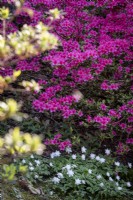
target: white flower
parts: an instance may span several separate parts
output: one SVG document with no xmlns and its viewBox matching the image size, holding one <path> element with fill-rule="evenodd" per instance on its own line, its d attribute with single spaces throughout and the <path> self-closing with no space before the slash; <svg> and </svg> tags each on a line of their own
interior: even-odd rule
<svg viewBox="0 0 133 200">
<path fill-rule="evenodd" d="M 87 150 L 84 146 L 81 148 L 81 152 L 83 153 L 86 153 L 86 149 Z"/>
<path fill-rule="evenodd" d="M 76 159 L 76 155 L 74 153 L 72 156 L 72 159 Z"/>
<path fill-rule="evenodd" d="M 119 187 L 116 189 L 121 190 L 122 190 L 122 187 Z"/>
<path fill-rule="evenodd" d="M 23 159 L 22 162 L 24 165 L 26 162 L 26 160 Z"/>
<path fill-rule="evenodd" d="M 105 185 L 102 183 L 98 184 L 102 187 Z"/>
<path fill-rule="evenodd" d="M 81 184 L 81 180 L 80 179 L 76 179 L 75 182 L 76 185 L 80 185 Z"/>
<path fill-rule="evenodd" d="M 64 167 L 68 170 L 72 169 L 71 168 L 71 165 L 68 164 Z"/>
<path fill-rule="evenodd" d="M 119 184 L 120 183 L 116 182 L 116 186 L 119 186 Z"/>
<path fill-rule="evenodd" d="M 29 166 L 33 166 L 33 165 L 30 161 Z"/>
<path fill-rule="evenodd" d="M 85 156 L 86 158 L 85 154 L 82 154 L 81 159 L 84 160 L 85 160 Z"/>
<path fill-rule="evenodd" d="M 66 151 L 67 153 L 71 153 L 72 151 L 73 150 L 69 147 L 66 147 Z"/>
<path fill-rule="evenodd" d="M 37 179 L 40 177 L 37 175 L 34 176 L 36 180 Z"/>
<path fill-rule="evenodd" d="M 55 151 L 55 156 L 58 157 L 61 155 L 60 151 Z"/>
<path fill-rule="evenodd" d="M 120 180 L 120 177 L 118 176 L 115 177 L 117 178 L 115 179 Z"/>
<path fill-rule="evenodd" d="M 98 156 L 96 156 L 96 160 L 99 161 L 100 161 L 101 158 Z"/>
<path fill-rule="evenodd" d="M 131 168 L 132 168 L 132 163 L 128 163 L 128 167 Z"/>
<path fill-rule="evenodd" d="M 50 155 L 51 158 L 53 159 L 55 156 L 55 152 L 52 152 Z"/>
<path fill-rule="evenodd" d="M 90 156 L 91 159 L 93 159 L 97 156 L 95 154 L 91 153 Z"/>
<path fill-rule="evenodd" d="M 99 174 L 97 177 L 98 180 L 102 178 L 101 174 L 100 176 Z"/>
<path fill-rule="evenodd" d="M 33 153 L 30 157 L 31 158 L 33 159 L 34 157 Z"/>
<path fill-rule="evenodd" d="M 111 150 L 107 149 L 106 148 L 105 153 L 106 155 L 110 155 Z"/>
<path fill-rule="evenodd" d="M 92 174 L 92 170 L 90 168 L 88 171 L 89 174 Z"/>
<path fill-rule="evenodd" d="M 51 190 L 49 194 L 52 196 L 54 192 L 52 191 Z"/>
<path fill-rule="evenodd" d="M 116 167 L 117 166 L 120 166 L 120 162 L 115 162 Z"/>
<path fill-rule="evenodd" d="M 35 162 L 37 165 L 38 166 L 41 162 L 39 160 L 35 160 Z"/>
<path fill-rule="evenodd" d="M 82 183 L 85 184 L 85 180 L 81 180 Z"/>
<path fill-rule="evenodd" d="M 60 182 L 60 179 L 56 177 L 55 176 L 52 180 L 52 182 L 56 183 L 55 184 Z"/>
<path fill-rule="evenodd" d="M 106 174 L 109 178 L 110 174 L 108 171 Z"/>
<path fill-rule="evenodd" d="M 62 179 L 63 178 L 64 178 L 63 174 L 61 173 L 57 173 L 58 178 Z"/>
<path fill-rule="evenodd" d="M 53 164 L 51 161 L 49 164 L 52 168 Z"/>
<path fill-rule="evenodd" d="M 130 187 L 131 187 L 131 183 L 129 182 L 127 182 L 127 186 Z"/>
<path fill-rule="evenodd" d="M 99 162 L 101 163 L 105 163 L 105 159 L 104 158 L 100 158 Z"/>
<path fill-rule="evenodd" d="M 49 164 L 50 167 L 53 167 L 53 163 L 51 161 Z"/>
<path fill-rule="evenodd" d="M 67 164 L 66 166 L 61 169 L 65 169 L 70 170 L 71 169 L 71 165 Z"/>
<path fill-rule="evenodd" d="M 52 152 L 50 156 L 51 158 L 58 157 L 59 157 L 61 153 L 59 152 L 61 151 L 54 151 L 56 152 Z"/>
<path fill-rule="evenodd" d="M 74 173 L 72 170 L 68 170 L 67 173 L 68 176 L 71 177 L 75 174 Z"/>
<path fill-rule="evenodd" d="M 110 177 L 109 178 L 109 179 L 112 183 L 113 179 Z"/>
<path fill-rule="evenodd" d="M 34 170 L 34 167 L 31 166 L 30 168 L 29 166 L 29 170 L 32 171 Z"/>
</svg>

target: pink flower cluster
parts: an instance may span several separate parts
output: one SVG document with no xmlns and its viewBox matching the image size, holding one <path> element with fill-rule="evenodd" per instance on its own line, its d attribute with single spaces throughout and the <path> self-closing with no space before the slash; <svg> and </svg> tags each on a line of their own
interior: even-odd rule
<svg viewBox="0 0 133 200">
<path fill-rule="evenodd" d="M 53 139 L 48 139 L 45 141 L 45 145 L 52 145 L 56 146 L 62 151 L 63 151 L 67 148 L 65 147 L 71 147 L 72 145 L 70 141 L 70 140 L 61 141 L 62 135 L 60 134 L 56 134 L 58 135 L 55 135 Z"/>
<path fill-rule="evenodd" d="M 101 89 L 104 90 L 118 90 L 120 85 L 121 84 L 116 83 L 108 84 L 105 80 L 101 85 Z"/>
<path fill-rule="evenodd" d="M 95 116 L 93 120 L 95 121 L 93 122 L 96 122 L 100 124 L 101 126 L 106 127 L 108 125 L 111 120 L 111 118 L 106 116 Z"/>
<path fill-rule="evenodd" d="M 33 103 L 34 108 L 35 108 L 41 112 L 46 111 L 44 110 L 49 111 L 52 113 L 57 112 L 57 111 L 61 113 L 62 113 L 62 115 L 65 119 L 70 117 L 71 116 L 76 115 L 80 115 L 80 113 L 73 108 L 71 110 L 70 106 L 74 101 L 75 103 L 75 98 L 74 100 L 73 96 L 69 96 L 69 95 L 65 97 L 59 98 L 61 99 L 55 98 L 51 99 L 55 92 L 56 93 L 58 91 L 55 87 L 55 90 L 54 90 L 49 93 L 42 93 L 39 100 L 35 100 Z"/>
</svg>

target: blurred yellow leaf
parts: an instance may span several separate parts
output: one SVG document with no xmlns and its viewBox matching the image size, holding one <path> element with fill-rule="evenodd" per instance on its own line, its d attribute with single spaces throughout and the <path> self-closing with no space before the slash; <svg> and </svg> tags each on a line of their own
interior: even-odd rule
<svg viewBox="0 0 133 200">
<path fill-rule="evenodd" d="M 4 139 L 2 138 L 0 138 L 0 148 L 3 147 L 4 141 Z"/>
<path fill-rule="evenodd" d="M 18 71 L 14 71 L 13 74 L 14 77 L 16 77 L 20 76 L 21 72 L 19 69 Z"/>
<path fill-rule="evenodd" d="M 19 127 L 15 127 L 12 134 L 13 142 L 16 143 L 19 139 L 20 141 L 20 131 Z"/>
</svg>

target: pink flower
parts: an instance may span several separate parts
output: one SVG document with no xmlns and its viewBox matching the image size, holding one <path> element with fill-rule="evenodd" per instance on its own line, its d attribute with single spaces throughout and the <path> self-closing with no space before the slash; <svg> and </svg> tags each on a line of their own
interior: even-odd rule
<svg viewBox="0 0 133 200">
<path fill-rule="evenodd" d="M 105 111 L 107 108 L 108 107 L 104 104 L 101 104 L 100 107 L 101 110 Z"/>
<path fill-rule="evenodd" d="M 92 120 L 91 116 L 88 115 L 87 117 L 87 121 L 89 124 Z"/>
<path fill-rule="evenodd" d="M 109 89 L 109 85 L 105 82 L 104 81 L 101 85 L 101 89 L 104 90 L 108 90 Z"/>
<path fill-rule="evenodd" d="M 79 121 L 79 125 L 82 126 L 83 124 L 82 120 L 80 123 Z"/>
<path fill-rule="evenodd" d="M 114 131 L 112 131 L 112 134 L 115 136 L 118 134 Z"/>
<path fill-rule="evenodd" d="M 126 141 L 127 144 L 133 144 L 133 138 L 128 138 Z"/>
<path fill-rule="evenodd" d="M 63 151 L 67 148 L 65 147 L 71 147 L 71 142 L 68 140 L 65 141 L 60 143 L 59 145 L 59 149 Z"/>
<path fill-rule="evenodd" d="M 119 84 L 115 83 L 114 83 L 110 85 L 109 88 L 111 90 L 118 90 L 119 88 Z"/>
<path fill-rule="evenodd" d="M 113 117 L 117 117 L 117 114 L 115 110 L 111 109 L 110 109 L 108 113 L 108 115 Z"/>
<path fill-rule="evenodd" d="M 79 111 L 78 114 L 79 117 L 82 117 L 83 116 L 83 112 L 81 111 Z"/>
<path fill-rule="evenodd" d="M 122 128 L 120 129 L 124 129 L 128 126 L 124 123 L 122 123 L 118 125 Z"/>
<path fill-rule="evenodd" d="M 55 139 L 59 139 L 63 136 L 61 134 L 57 134 L 54 136 Z"/>
</svg>

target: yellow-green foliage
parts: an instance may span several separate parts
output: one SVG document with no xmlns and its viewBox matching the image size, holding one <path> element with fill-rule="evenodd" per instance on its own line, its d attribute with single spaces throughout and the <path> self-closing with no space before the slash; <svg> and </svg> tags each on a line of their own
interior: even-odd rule
<svg viewBox="0 0 133 200">
<path fill-rule="evenodd" d="M 36 27 L 29 26 L 25 24 L 22 29 L 22 30 L 8 35 L 7 38 L 4 38 L 4 36 L 0 35 L 0 57 L 7 60 L 7 58 L 11 59 L 11 56 L 17 56 L 22 59 L 36 55 L 47 50 L 49 50 L 56 47 L 58 44 L 58 39 L 54 35 L 49 32 L 49 28 L 46 26 L 41 22 L 40 23 L 35 26 Z"/>
<path fill-rule="evenodd" d="M 13 99 L 7 99 L 6 102 L 4 102 L 0 101 L 0 121 L 2 121 L 8 118 L 12 118 L 17 117 L 15 118 L 19 117 L 19 113 L 18 112 L 20 108 L 20 104 L 19 104 Z"/>
<path fill-rule="evenodd" d="M 56 8 L 54 9 L 49 10 L 50 19 L 52 20 L 57 19 L 59 19 L 63 13 Z"/>
<path fill-rule="evenodd" d="M 35 81 L 34 80 L 28 81 L 24 81 L 26 80 L 22 81 L 23 82 L 19 84 L 22 85 L 26 90 L 27 91 L 35 91 L 39 92 L 42 87 Z"/>
<path fill-rule="evenodd" d="M 19 128 L 17 127 L 16 127 L 7 134 L 6 134 L 4 138 L 0 138 L 0 151 L 2 154 L 6 154 L 19 155 L 26 153 L 31 153 L 33 152 L 37 154 L 42 154 L 44 149 L 45 149 L 45 145 L 41 143 L 41 139 L 40 136 L 36 135 L 31 135 L 28 133 L 21 133 Z"/>
<path fill-rule="evenodd" d="M 18 171 L 22 173 L 26 172 L 27 168 L 26 166 L 20 166 L 18 170 L 14 164 L 6 165 L 7 164 L 3 165 L 2 171 L 1 174 L 3 180 L 8 181 L 6 180 L 10 181 L 14 180 L 15 176 L 15 175 L 17 172 Z"/>
<path fill-rule="evenodd" d="M 0 63 L 1 67 L 3 65 L 4 67 L 4 62 L 10 60 L 15 57 L 22 59 L 37 55 L 47 50 L 49 50 L 55 48 L 58 44 L 58 39 L 56 36 L 49 32 L 49 27 L 40 22 L 34 27 L 31 26 L 26 24 L 23 26 L 21 31 L 19 31 L 6 35 L 6 23 L 10 21 L 11 18 L 23 11 L 25 12 L 31 17 L 33 16 L 34 12 L 28 8 L 22 7 L 24 1 L 13 1 L 16 5 L 17 9 L 16 9 L 15 13 L 10 13 L 8 8 L 4 7 L 0 8 L 0 18 L 3 22 L 3 34 L 0 34 L 0 56 L 3 60 L 4 61 Z M 55 19 L 59 19 L 61 13 L 58 9 L 54 9 L 49 11 L 49 13 L 51 20 Z"/>
<path fill-rule="evenodd" d="M 21 72 L 19 69 L 18 71 L 14 71 L 12 76 L 8 76 L 4 77 L 0 76 L 0 94 L 2 94 L 5 88 L 6 90 L 8 88 L 8 84 L 9 84 L 15 81 L 17 78 L 21 73 Z"/>
<path fill-rule="evenodd" d="M 9 9 L 4 7 L 2 8 L 0 8 L 0 19 L 3 20 L 8 19 L 9 15 Z"/>
</svg>

